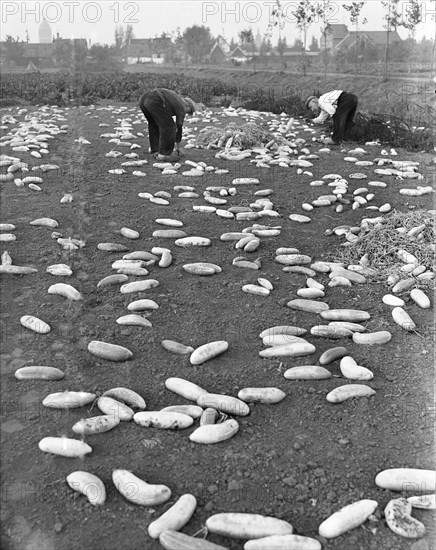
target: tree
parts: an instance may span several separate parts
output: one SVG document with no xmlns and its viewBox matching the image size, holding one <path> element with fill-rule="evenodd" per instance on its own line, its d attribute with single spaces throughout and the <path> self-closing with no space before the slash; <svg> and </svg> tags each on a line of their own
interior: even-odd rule
<svg viewBox="0 0 436 550">
<path fill-rule="evenodd" d="M 322 48 L 323 50 L 327 50 L 327 34 L 331 31 L 331 27 L 329 21 L 330 17 L 335 15 L 336 11 L 336 7 L 328 0 L 323 0 L 322 3 L 317 6 L 316 11 L 317 16 L 320 18 L 322 24 L 321 28 Z"/>
<path fill-rule="evenodd" d="M 386 13 L 384 18 L 386 22 L 384 26 L 386 30 L 385 60 L 384 67 L 384 80 L 388 80 L 389 45 L 390 37 L 390 33 L 397 30 L 398 26 L 400 26 L 400 20 L 401 16 L 398 10 L 398 4 L 399 0 L 381 0 L 382 5 L 387 9 L 387 13 Z"/>
<path fill-rule="evenodd" d="M 348 49 L 345 47 L 343 47 L 339 49 L 336 49 L 334 53 L 333 58 L 335 65 L 335 70 L 338 71 L 343 71 L 344 65 L 346 65 L 348 58 Z"/>
<path fill-rule="evenodd" d="M 115 52 L 115 46 L 104 45 L 97 43 L 93 44 L 89 50 L 89 57 L 91 58 L 91 62 L 86 65 L 88 72 L 89 70 L 104 71 L 108 71 L 118 69 L 119 63 L 114 56 Z"/>
<path fill-rule="evenodd" d="M 362 42 L 361 49 L 362 54 L 363 54 L 365 59 L 369 62 L 376 62 L 378 63 L 382 56 L 380 56 L 380 50 L 378 46 L 372 43 L 368 42 Z M 383 51 L 382 54 L 383 56 Z"/>
<path fill-rule="evenodd" d="M 409 0 L 406 13 L 406 18 L 403 18 L 403 14 L 400 13 L 398 3 L 399 5 L 399 0 L 381 0 L 381 2 L 387 11 L 384 18 L 386 22 L 384 26 L 387 29 L 386 38 L 384 74 L 384 78 L 386 81 L 388 77 L 389 43 L 390 33 L 397 30 L 398 27 L 403 27 L 411 32 L 413 38 L 417 25 L 421 20 L 421 7 L 417 0 Z"/>
<path fill-rule="evenodd" d="M 277 44 L 276 49 L 279 54 L 282 67 L 286 69 L 286 64 L 283 60 L 283 55 L 285 51 L 287 48 L 287 42 L 285 37 L 281 38 L 279 36 Z"/>
<path fill-rule="evenodd" d="M 271 9 L 271 14 L 270 21 L 268 25 L 268 35 L 271 37 L 272 27 L 278 27 L 279 31 L 279 38 L 281 38 L 281 32 L 284 28 L 285 24 L 285 20 L 286 14 L 281 3 L 281 0 L 275 0 L 275 4 L 272 10 Z"/>
<path fill-rule="evenodd" d="M 300 0 L 299 4 L 296 10 L 291 13 L 295 18 L 297 27 L 303 37 L 303 48 L 301 51 L 302 54 L 300 64 L 303 72 L 303 76 L 306 76 L 309 63 L 306 57 L 306 51 L 307 33 L 311 25 L 314 23 L 317 16 L 317 6 L 313 4 L 310 0 Z"/>
<path fill-rule="evenodd" d="M 423 37 L 420 42 L 415 43 L 416 56 L 420 61 L 421 63 L 425 63 L 432 64 L 433 60 L 435 39 L 431 40 L 427 38 Z"/>
<path fill-rule="evenodd" d="M 263 52 L 268 53 L 272 51 L 272 46 L 271 39 L 267 36 L 265 36 L 262 40 L 260 47 L 260 50 Z"/>
<path fill-rule="evenodd" d="M 88 52 L 87 46 L 85 40 L 63 39 L 58 39 L 54 41 L 54 57 L 57 65 L 64 67 L 67 67 L 73 71 L 78 71 L 83 70 Z"/>
<path fill-rule="evenodd" d="M 254 37 L 252 31 L 252 29 L 244 29 L 246 30 L 241 30 L 238 34 L 239 39 L 242 46 L 245 46 L 254 43 Z"/>
<path fill-rule="evenodd" d="M 421 22 L 422 18 L 421 7 L 417 0 L 409 0 L 409 3 L 406 9 L 406 15 L 405 26 L 410 33 L 410 50 L 408 60 L 409 58 L 409 73 L 411 72 L 412 62 L 415 51 L 416 40 L 415 36 L 416 32 L 416 26 Z"/>
<path fill-rule="evenodd" d="M 312 41 L 309 47 L 309 50 L 312 51 L 319 51 L 320 49 L 318 43 L 318 41 L 314 35 L 312 38 Z"/>
<path fill-rule="evenodd" d="M 272 35 L 273 27 L 277 27 L 279 32 L 279 36 L 277 45 L 275 49 L 279 54 L 282 66 L 283 66 L 283 58 L 284 46 L 286 43 L 286 39 L 283 44 L 282 37 L 282 31 L 285 25 L 285 20 L 286 14 L 281 3 L 281 0 L 275 0 L 275 4 L 272 10 L 267 32 L 265 36 L 271 39 Z M 271 53 L 274 54 L 274 51 Z"/>
<path fill-rule="evenodd" d="M 126 28 L 118 24 L 115 29 L 115 33 L 114 37 L 115 41 L 114 46 L 115 54 L 123 57 L 127 60 L 128 55 L 129 51 L 129 47 L 132 39 L 134 37 L 132 25 L 128 24 Z"/>
<path fill-rule="evenodd" d="M 359 19 L 361 10 L 365 3 L 363 0 L 359 2 L 354 2 L 350 5 L 344 4 L 342 5 L 345 10 L 348 11 L 349 15 L 350 22 L 355 25 L 355 43 L 354 47 L 355 53 L 355 76 L 357 76 L 358 56 L 358 52 L 359 34 L 358 36 L 359 28 Z M 362 24 L 366 24 L 367 20 L 365 17 L 362 21 Z"/>
<path fill-rule="evenodd" d="M 124 40 L 122 44 L 123 50 L 124 48 L 126 63 L 128 58 L 130 43 L 131 45 L 131 41 L 134 37 L 133 28 L 131 24 L 128 24 L 124 33 Z"/>
<path fill-rule="evenodd" d="M 310 27 L 316 21 L 318 7 L 316 3 L 314 3 L 310 0 L 300 0 L 296 9 L 290 14 L 295 18 L 296 24 L 302 38 L 303 47 L 301 50 L 301 59 L 300 64 L 304 76 L 306 75 L 309 62 L 305 56 L 306 51 L 307 33 Z M 285 2 L 283 6 L 281 0 L 275 0 L 275 4 L 271 12 L 270 22 L 268 26 L 269 31 L 271 31 L 272 27 L 279 27 L 279 40 L 281 40 L 281 32 L 284 28 L 287 16 L 288 6 Z"/>
<path fill-rule="evenodd" d="M 329 64 L 332 59 L 332 54 L 331 54 L 329 49 L 325 49 L 323 48 L 320 52 L 320 59 L 322 63 L 324 66 L 324 79 L 326 79 L 327 69 Z"/>
<path fill-rule="evenodd" d="M 90 57 L 98 64 L 105 64 L 111 56 L 111 48 L 107 45 L 102 45 L 97 43 L 92 45 L 89 51 Z"/>
<path fill-rule="evenodd" d="M 415 56 L 419 59 L 421 63 L 428 63 L 430 66 L 429 70 L 432 75 L 434 74 L 435 52 L 436 39 L 428 39 L 423 37 L 420 42 L 415 44 Z"/>
<path fill-rule="evenodd" d="M 412 42 L 410 39 L 405 40 L 395 44 L 395 48 L 392 51 L 389 58 L 393 61 L 401 61 L 408 60 L 410 61 Z"/>
<path fill-rule="evenodd" d="M 171 33 L 171 42 L 168 50 L 165 55 L 165 62 L 169 62 L 174 65 L 178 65 L 182 63 L 183 58 L 182 57 L 182 43 L 183 41 L 179 26 L 176 30 Z"/>
<path fill-rule="evenodd" d="M 125 33 L 124 29 L 121 25 L 117 25 L 115 29 L 115 37 L 114 35 L 115 41 L 115 49 L 120 53 L 124 44 L 125 37 Z"/>
<path fill-rule="evenodd" d="M 88 47 L 87 49 L 86 41 L 73 40 L 72 49 L 72 65 L 76 71 L 79 70 L 83 70 L 88 52 Z"/>
<path fill-rule="evenodd" d="M 73 48 L 72 43 L 68 40 L 63 39 L 59 39 L 54 42 L 55 46 L 54 47 L 54 57 L 57 65 L 64 67 L 71 66 L 72 62 L 73 54 Z"/>
<path fill-rule="evenodd" d="M 7 35 L 3 45 L 5 53 L 5 57 L 7 62 L 8 68 L 10 69 L 12 63 L 17 64 L 22 64 L 23 60 L 24 50 L 24 43 L 19 41 L 18 37 L 14 39 L 11 35 Z"/>
<path fill-rule="evenodd" d="M 321 34 L 320 45 L 321 49 L 320 58 L 324 66 L 324 79 L 326 79 L 328 65 L 332 57 L 330 50 L 327 46 L 327 36 L 331 31 L 331 26 L 329 21 L 331 15 L 335 15 L 336 11 L 336 6 L 331 3 L 330 4 L 330 0 L 323 0 L 322 3 L 318 4 L 316 10 L 316 15 L 320 18 L 321 22 Z"/>
<path fill-rule="evenodd" d="M 210 52 L 213 42 L 213 40 L 209 28 L 202 26 L 195 25 L 191 27 L 186 28 L 182 36 L 183 49 L 189 59 L 195 64 L 202 63 Z"/>
<path fill-rule="evenodd" d="M 271 39 L 269 37 L 265 36 L 262 40 L 259 50 L 261 55 L 264 59 L 264 64 L 266 65 L 269 56 L 267 55 L 271 53 L 273 48 L 272 47 Z"/>
<path fill-rule="evenodd" d="M 255 42 L 253 34 L 251 29 L 248 29 L 240 31 L 238 35 L 240 40 L 241 45 L 245 48 L 251 45 L 253 60 L 254 72 L 255 70 Z"/>
<path fill-rule="evenodd" d="M 294 43 L 291 48 L 292 50 L 297 51 L 301 51 L 304 47 L 303 40 L 302 42 L 301 38 L 295 38 Z"/>
</svg>

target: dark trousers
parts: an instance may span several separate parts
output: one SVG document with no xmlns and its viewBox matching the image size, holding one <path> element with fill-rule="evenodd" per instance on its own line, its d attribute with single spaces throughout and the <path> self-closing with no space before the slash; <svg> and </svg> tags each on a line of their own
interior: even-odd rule
<svg viewBox="0 0 436 550">
<path fill-rule="evenodd" d="M 150 147 L 152 153 L 158 152 L 162 155 L 171 155 L 173 151 L 175 143 L 177 128 L 175 123 L 171 115 L 165 106 L 162 97 L 154 91 L 143 95 L 140 99 L 139 105 L 144 115 L 148 122 Z"/>
<path fill-rule="evenodd" d="M 336 111 L 332 118 L 333 120 L 333 132 L 332 137 L 333 141 L 341 142 L 344 138 L 351 128 L 353 120 L 358 104 L 358 100 L 355 95 L 347 92 L 343 92 L 338 99 Z"/>
</svg>

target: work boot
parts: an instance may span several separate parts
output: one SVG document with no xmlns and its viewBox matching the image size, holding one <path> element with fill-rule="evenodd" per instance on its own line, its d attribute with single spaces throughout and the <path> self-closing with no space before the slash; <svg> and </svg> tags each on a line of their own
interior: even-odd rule
<svg viewBox="0 0 436 550">
<path fill-rule="evenodd" d="M 331 138 L 329 137 L 324 140 L 324 144 L 331 145 L 340 145 L 340 142 L 336 141 L 335 141 Z"/>
<path fill-rule="evenodd" d="M 180 158 L 180 156 L 173 153 L 174 154 L 168 155 L 163 155 L 159 154 L 155 156 L 156 160 L 166 162 L 175 162 L 179 160 Z"/>
</svg>

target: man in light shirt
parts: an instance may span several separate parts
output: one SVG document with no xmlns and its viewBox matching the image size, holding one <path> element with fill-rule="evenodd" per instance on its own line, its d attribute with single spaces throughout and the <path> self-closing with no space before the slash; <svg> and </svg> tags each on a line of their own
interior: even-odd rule
<svg viewBox="0 0 436 550">
<path fill-rule="evenodd" d="M 310 96 L 306 101 L 306 107 L 319 116 L 311 120 L 316 124 L 323 124 L 330 116 L 333 121 L 333 130 L 332 137 L 325 140 L 325 143 L 330 144 L 339 145 L 347 133 L 351 128 L 353 120 L 358 104 L 358 99 L 354 94 L 340 90 L 334 90 L 322 95 L 318 98 L 315 96 Z"/>
</svg>

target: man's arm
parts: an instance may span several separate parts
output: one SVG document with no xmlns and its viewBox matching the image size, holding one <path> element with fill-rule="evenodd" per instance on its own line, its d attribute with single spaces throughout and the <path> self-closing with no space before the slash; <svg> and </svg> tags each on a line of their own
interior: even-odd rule
<svg viewBox="0 0 436 550">
<path fill-rule="evenodd" d="M 179 145 L 182 139 L 183 125 L 185 117 L 185 111 L 182 105 L 178 105 L 176 111 L 176 121 L 175 119 L 177 129 L 175 143 Z"/>
<path fill-rule="evenodd" d="M 177 116 L 176 123 L 177 129 L 175 143 L 175 147 L 176 151 L 180 151 L 180 143 L 182 139 L 183 124 L 184 116 L 184 114 L 182 118 L 181 116 L 181 121 Z"/>
<path fill-rule="evenodd" d="M 313 119 L 312 120 L 313 123 L 317 124 L 321 124 L 325 122 L 329 117 L 330 116 L 329 113 L 323 110 L 322 109 L 319 115 L 319 116 Z"/>
</svg>

